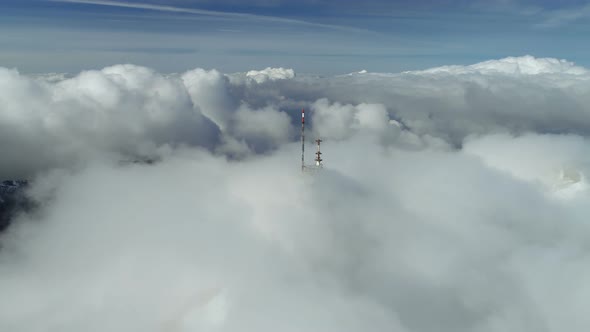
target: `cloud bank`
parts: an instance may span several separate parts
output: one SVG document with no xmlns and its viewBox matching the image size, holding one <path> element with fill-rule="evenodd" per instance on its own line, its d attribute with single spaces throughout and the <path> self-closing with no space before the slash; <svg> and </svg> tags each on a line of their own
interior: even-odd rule
<svg viewBox="0 0 590 332">
<path fill-rule="evenodd" d="M 256 70 L 247 71 L 246 76 L 251 79 L 258 83 L 262 83 L 269 80 L 273 81 L 277 80 L 286 79 L 291 79 L 295 77 L 295 73 L 294 73 L 293 69 L 277 68 L 272 68 L 268 67 L 263 70 L 258 71 Z"/>
<path fill-rule="evenodd" d="M 290 74 L 258 81 L 247 73 L 224 74 L 200 69 L 165 76 L 143 67 L 122 65 L 46 80 L 27 76 L 10 69 L 0 69 L 0 149 L 3 177 L 18 176 L 33 180 L 27 194 L 41 204 L 34 212 L 21 214 L 0 240 L 0 330 L 15 331 L 434 331 L 585 331 L 590 325 L 586 313 L 587 246 L 589 193 L 586 180 L 590 171 L 587 100 L 588 72 L 565 61 L 525 57 L 495 60 L 476 65 L 396 74 L 366 73 L 329 77 Z M 308 136 L 324 138 L 325 170 L 312 175 L 300 173 L 298 133 L 300 108 L 305 107 L 310 115 Z"/>
<path fill-rule="evenodd" d="M 523 75 L 554 74 L 565 74 L 582 75 L 588 73 L 587 69 L 577 66 L 573 63 L 563 59 L 545 58 L 537 58 L 530 56 L 524 56 L 520 57 L 509 57 L 498 60 L 492 60 L 467 66 L 445 66 L 428 69 L 423 71 L 408 72 L 406 73 L 425 74 L 429 74 L 446 73 L 455 75 L 460 74 L 490 74 Z"/>
</svg>

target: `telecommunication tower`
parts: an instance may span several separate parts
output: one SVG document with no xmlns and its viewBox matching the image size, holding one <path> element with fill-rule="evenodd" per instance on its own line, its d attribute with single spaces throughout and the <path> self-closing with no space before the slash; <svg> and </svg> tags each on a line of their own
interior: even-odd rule
<svg viewBox="0 0 590 332">
<path fill-rule="evenodd" d="M 305 136 L 304 132 L 305 128 L 305 113 L 304 109 L 302 109 L 301 114 L 301 168 L 302 172 L 305 171 L 305 163 L 304 159 L 305 145 Z"/>
<path fill-rule="evenodd" d="M 317 146 L 317 150 L 315 153 L 316 156 L 315 161 L 315 166 L 312 165 L 308 166 L 305 165 L 305 156 L 304 158 L 305 152 L 305 111 L 303 108 L 301 111 L 301 168 L 302 172 L 309 171 L 317 170 L 323 167 L 322 161 L 324 160 L 321 157 L 322 153 L 320 150 L 320 145 L 323 140 L 319 139 L 319 138 L 315 140 Z"/>
<path fill-rule="evenodd" d="M 317 144 L 316 158 L 315 157 L 316 166 L 320 168 L 324 165 L 322 165 L 322 160 L 321 156 L 320 145 L 322 141 L 322 140 L 318 138 L 315 141 Z"/>
</svg>

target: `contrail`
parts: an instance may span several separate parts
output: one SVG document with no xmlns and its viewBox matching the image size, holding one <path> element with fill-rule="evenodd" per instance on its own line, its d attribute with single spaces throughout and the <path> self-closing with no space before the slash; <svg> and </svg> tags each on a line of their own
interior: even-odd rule
<svg viewBox="0 0 590 332">
<path fill-rule="evenodd" d="M 251 19 L 263 21 L 302 25 L 321 28 L 353 32 L 363 32 L 365 33 L 373 31 L 345 26 L 317 23 L 301 20 L 270 16 L 242 13 L 217 11 L 193 8 L 186 8 L 162 5 L 157 5 L 142 3 L 135 3 L 104 0 L 46 0 L 50 2 L 69 3 L 95 5 L 130 8 L 169 12 L 183 13 L 232 18 Z"/>
</svg>

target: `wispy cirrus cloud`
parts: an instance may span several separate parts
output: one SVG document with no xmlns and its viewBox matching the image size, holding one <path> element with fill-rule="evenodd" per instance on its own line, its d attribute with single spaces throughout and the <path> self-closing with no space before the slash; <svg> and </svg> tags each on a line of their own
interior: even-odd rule
<svg viewBox="0 0 590 332">
<path fill-rule="evenodd" d="M 586 5 L 551 11 L 545 13 L 546 17 L 544 21 L 537 25 L 540 27 L 547 27 L 545 28 L 557 27 L 576 22 L 580 20 L 590 18 L 590 4 L 586 4 Z"/>
<path fill-rule="evenodd" d="M 181 13 L 217 17 L 233 19 L 237 19 L 254 20 L 258 21 L 297 25 L 302 25 L 310 27 L 355 32 L 372 32 L 366 29 L 363 29 L 347 26 L 318 23 L 303 20 L 263 15 L 245 13 L 221 11 L 210 10 L 195 8 L 187 8 L 164 5 L 159 5 L 144 3 L 136 3 L 105 0 L 47 0 L 50 2 L 67 3 L 93 5 L 116 7 L 149 10 L 165 12 Z"/>
</svg>

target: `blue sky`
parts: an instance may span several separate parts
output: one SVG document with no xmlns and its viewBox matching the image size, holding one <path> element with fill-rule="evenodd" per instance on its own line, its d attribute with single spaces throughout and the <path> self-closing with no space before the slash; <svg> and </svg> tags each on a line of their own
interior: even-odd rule
<svg viewBox="0 0 590 332">
<path fill-rule="evenodd" d="M 590 47 L 587 42 L 590 31 L 590 5 L 588 1 L 521 1 L 499 0 L 477 1 L 429 0 L 423 1 L 384 1 L 380 0 L 356 1 L 301 0 L 297 1 L 269 0 L 240 1 L 236 0 L 81 0 L 59 1 L 35 0 L 0 0 L 0 66 L 18 69 L 22 72 L 73 72 L 120 63 L 131 63 L 148 66 L 163 72 L 178 72 L 197 67 L 218 69 L 225 72 L 242 71 L 273 66 L 290 67 L 301 73 L 336 74 L 362 70 L 389 72 L 418 69 L 447 64 L 469 64 L 488 59 L 529 54 L 534 56 L 564 58 L 585 66 L 590 66 Z"/>
</svg>

